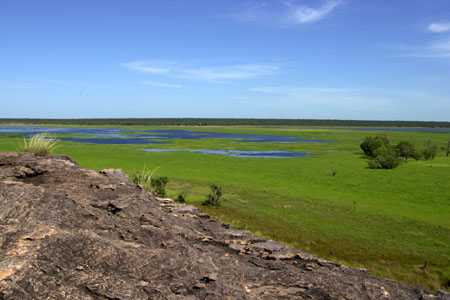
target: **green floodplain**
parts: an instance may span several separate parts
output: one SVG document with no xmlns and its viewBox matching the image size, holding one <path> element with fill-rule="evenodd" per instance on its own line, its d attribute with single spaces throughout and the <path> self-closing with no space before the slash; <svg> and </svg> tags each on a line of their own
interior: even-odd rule
<svg viewBox="0 0 450 300">
<path fill-rule="evenodd" d="M 134 126 L 127 129 L 187 129 L 191 130 L 236 133 L 298 136 L 307 139 L 317 139 L 329 141 L 324 143 L 267 143 L 245 142 L 227 139 L 211 139 L 173 140 L 167 145 L 106 145 L 59 142 L 54 153 L 69 155 L 83 167 L 96 169 L 111 168 L 120 168 L 131 174 L 145 167 L 152 169 L 158 168 L 157 175 L 169 177 L 168 196 L 175 197 L 182 192 L 186 194 L 188 203 L 197 205 L 213 216 L 236 227 L 250 230 L 262 236 L 281 241 L 325 258 L 334 260 L 355 267 L 367 268 L 371 274 L 387 277 L 435 289 L 450 289 L 450 158 L 445 156 L 444 150 L 450 138 L 450 132 L 437 133 L 405 131 L 369 131 L 353 128 L 330 128 L 291 126 L 182 126 L 150 126 Z M 430 140 L 440 146 L 438 155 L 433 161 L 411 160 L 392 170 L 370 170 L 359 146 L 364 137 L 385 133 L 393 143 L 404 140 L 410 141 L 419 146 Z M 183 152 L 146 153 L 143 148 L 266 150 L 307 151 L 309 156 L 295 158 L 246 158 Z M 223 188 L 224 198 L 220 207 L 211 209 L 200 205 L 209 191 L 209 184 L 220 184 Z M 24 137 L 0 135 L 0 151 L 18 151 Z"/>
</svg>

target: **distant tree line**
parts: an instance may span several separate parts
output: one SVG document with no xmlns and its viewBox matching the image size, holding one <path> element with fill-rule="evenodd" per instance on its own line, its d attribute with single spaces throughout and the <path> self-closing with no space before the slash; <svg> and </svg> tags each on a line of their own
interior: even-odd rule
<svg viewBox="0 0 450 300">
<path fill-rule="evenodd" d="M 393 169 L 400 165 L 401 162 L 405 162 L 411 158 L 417 160 L 431 160 L 435 158 L 438 152 L 438 146 L 429 140 L 424 144 L 422 148 L 418 149 L 415 145 L 408 141 L 401 141 L 395 145 L 391 144 L 388 138 L 382 134 L 377 136 L 366 137 L 360 146 L 361 149 L 368 160 L 369 168 L 376 169 Z M 449 153 L 450 140 L 447 149 L 447 157 Z"/>
<path fill-rule="evenodd" d="M 0 123 L 7 124 L 13 123 L 28 124 L 68 125 L 151 125 L 194 126 L 247 125 L 259 126 L 344 126 L 353 127 L 351 126 L 362 127 L 418 127 L 441 128 L 450 128 L 450 122 L 432 122 L 410 121 L 374 121 L 352 120 L 337 120 L 329 119 L 325 120 L 315 119 L 245 119 L 223 118 L 121 118 L 109 119 L 105 118 L 99 119 L 22 119 L 18 118 L 14 119 L 11 118 L 7 119 L 0 119 Z"/>
</svg>

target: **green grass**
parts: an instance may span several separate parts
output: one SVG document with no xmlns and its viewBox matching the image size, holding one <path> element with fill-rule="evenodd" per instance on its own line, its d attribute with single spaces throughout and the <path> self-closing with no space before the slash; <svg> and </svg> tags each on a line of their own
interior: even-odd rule
<svg viewBox="0 0 450 300">
<path fill-rule="evenodd" d="M 61 142 L 56 152 L 70 155 L 84 167 L 99 169 L 111 167 L 122 168 L 131 175 L 146 166 L 151 170 L 159 167 L 157 175 L 169 177 L 168 194 L 174 198 L 182 192 L 186 193 L 188 202 L 196 204 L 214 216 L 238 227 L 249 229 L 261 235 L 288 243 L 324 257 L 333 259 L 349 265 L 368 268 L 372 274 L 380 275 L 432 288 L 442 288 L 449 284 L 450 276 L 450 158 L 445 157 L 442 149 L 437 158 L 431 161 L 410 161 L 393 170 L 372 170 L 367 168 L 367 163 L 360 153 L 359 144 L 365 136 L 377 133 L 346 129 L 326 129 L 235 127 L 203 127 L 197 130 L 248 133 L 294 135 L 306 138 L 330 140 L 330 143 L 288 144 L 244 143 L 236 141 L 216 139 L 200 140 L 177 140 L 168 145 L 148 145 L 152 147 L 187 149 L 300 150 L 310 152 L 310 156 L 304 158 L 282 159 L 250 159 L 198 154 L 186 152 L 160 153 L 146 153 L 142 151 L 144 145 L 87 145 Z M 429 139 L 443 147 L 450 138 L 450 134 L 403 132 L 385 132 L 392 141 L 408 140 L 420 146 Z M 219 208 L 200 206 L 208 193 L 210 184 L 219 184 L 223 189 L 224 195 Z M 0 151 L 17 150 L 21 137 L 0 137 Z M 332 170 L 336 170 L 336 176 L 330 176 Z"/>
</svg>

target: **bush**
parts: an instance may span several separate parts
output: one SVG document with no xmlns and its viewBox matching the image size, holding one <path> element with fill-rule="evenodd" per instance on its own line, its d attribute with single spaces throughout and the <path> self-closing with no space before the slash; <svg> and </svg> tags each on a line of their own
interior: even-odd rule
<svg viewBox="0 0 450 300">
<path fill-rule="evenodd" d="M 166 195 L 166 186 L 168 182 L 168 177 L 159 177 L 155 178 L 151 178 L 151 184 L 152 192 L 156 194 L 157 196 L 161 197 L 165 197 Z"/>
<path fill-rule="evenodd" d="M 37 134 L 28 139 L 24 139 L 24 142 L 22 147 L 22 151 L 32 153 L 39 156 L 45 156 L 51 154 L 51 153 L 56 145 L 56 142 L 50 139 L 47 135 L 43 134 Z"/>
<path fill-rule="evenodd" d="M 175 200 L 176 202 L 181 203 L 186 203 L 186 195 L 183 191 L 183 193 L 180 193 Z"/>
<path fill-rule="evenodd" d="M 211 192 L 208 196 L 207 199 L 201 204 L 208 206 L 214 206 L 216 207 L 220 205 L 220 201 L 222 196 L 222 188 L 219 186 L 214 184 L 210 186 Z"/>
<path fill-rule="evenodd" d="M 371 158 L 368 163 L 370 169 L 393 169 L 400 165 L 400 160 L 396 151 L 391 147 L 387 146 L 383 146 L 383 147 L 378 148 L 375 153 L 375 157 Z"/>
<path fill-rule="evenodd" d="M 374 137 L 366 137 L 364 141 L 361 143 L 360 147 L 361 149 L 367 157 L 375 157 L 376 155 L 376 150 L 384 145 L 385 147 L 390 146 L 390 142 L 386 136 L 376 136 Z"/>
<path fill-rule="evenodd" d="M 438 147 L 434 144 L 430 142 L 432 141 L 427 141 L 422 151 L 422 155 L 423 159 L 427 160 L 431 160 L 435 158 L 437 154 L 438 150 Z"/>
<path fill-rule="evenodd" d="M 416 150 L 415 146 L 411 143 L 407 141 L 402 141 L 398 143 L 395 148 L 397 152 L 399 157 L 404 159 L 407 160 L 409 159 L 407 158 L 413 157 L 413 158 L 417 157 Z"/>
</svg>

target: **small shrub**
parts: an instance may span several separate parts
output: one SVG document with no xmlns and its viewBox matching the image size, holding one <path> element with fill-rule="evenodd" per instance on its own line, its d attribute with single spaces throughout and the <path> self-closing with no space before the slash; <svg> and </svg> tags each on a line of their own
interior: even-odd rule
<svg viewBox="0 0 450 300">
<path fill-rule="evenodd" d="M 211 192 L 208 196 L 207 199 L 201 204 L 208 206 L 214 206 L 216 207 L 220 205 L 220 201 L 222 196 L 222 188 L 219 186 L 214 184 L 210 186 Z"/>
<path fill-rule="evenodd" d="M 179 203 L 186 203 L 186 195 L 183 191 L 183 193 L 181 193 L 176 197 L 175 201 Z"/>
<path fill-rule="evenodd" d="M 157 196 L 161 197 L 165 197 L 166 195 L 166 186 L 168 182 L 168 177 L 159 177 L 155 178 L 151 178 L 151 186 L 152 192 L 154 192 Z"/>
<path fill-rule="evenodd" d="M 45 156 L 51 154 L 51 153 L 56 145 L 56 142 L 50 139 L 47 135 L 43 134 L 37 134 L 28 139 L 24 139 L 24 142 L 22 147 L 22 151 L 32 153 L 39 156 Z"/>
<path fill-rule="evenodd" d="M 375 157 L 376 155 L 376 150 L 381 147 L 385 146 L 386 147 L 390 146 L 390 142 L 386 136 L 376 136 L 374 137 L 366 137 L 364 141 L 359 145 L 361 149 L 367 157 Z"/>
<path fill-rule="evenodd" d="M 337 174 L 337 170 L 335 168 L 331 168 L 329 174 L 331 175 L 329 176 L 335 177 Z"/>
<path fill-rule="evenodd" d="M 422 155 L 423 159 L 427 160 L 431 160 L 435 158 L 437 154 L 438 150 L 438 147 L 430 141 L 427 141 L 422 151 Z"/>
</svg>

